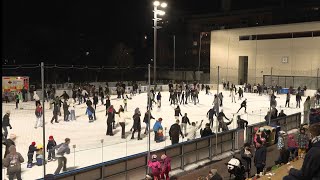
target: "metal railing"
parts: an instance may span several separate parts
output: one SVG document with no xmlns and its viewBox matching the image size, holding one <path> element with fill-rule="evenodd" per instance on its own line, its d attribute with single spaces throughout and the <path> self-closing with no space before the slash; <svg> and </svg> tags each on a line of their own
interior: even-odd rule
<svg viewBox="0 0 320 180">
<path fill-rule="evenodd" d="M 169 146 L 159 150 L 153 151 L 152 154 L 155 154 L 159 157 L 164 154 L 171 158 L 171 167 L 173 170 L 178 169 L 184 170 L 187 165 L 193 164 L 206 159 L 212 160 L 213 156 L 234 150 L 236 146 L 235 141 L 238 132 L 236 128 L 229 131 L 223 132 L 216 135 L 196 139 Z M 147 152 L 143 152 L 141 153 L 109 161 L 86 167 L 70 171 L 56 175 L 54 179 L 69 180 L 74 180 L 113 179 L 125 180 L 138 179 L 144 179 L 147 172 Z M 216 137 L 217 139 L 217 150 L 216 147 Z"/>
</svg>

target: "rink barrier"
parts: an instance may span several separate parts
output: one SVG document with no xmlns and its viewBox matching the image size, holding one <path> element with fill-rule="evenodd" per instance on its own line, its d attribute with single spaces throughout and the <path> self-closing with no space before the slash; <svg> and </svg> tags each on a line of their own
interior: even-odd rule
<svg viewBox="0 0 320 180">
<path fill-rule="evenodd" d="M 296 113 L 294 114 L 285 116 L 287 117 L 282 117 L 274 119 L 273 119 L 270 121 L 271 125 L 276 125 L 278 124 L 281 128 L 281 130 L 286 132 L 290 130 L 299 128 L 301 124 L 301 113 Z M 246 130 L 246 142 L 252 143 L 253 142 L 254 134 L 255 133 L 254 130 L 255 127 L 259 127 L 258 128 L 262 126 L 268 125 L 268 123 L 267 121 L 263 121 L 263 122 L 253 124 L 248 126 Z"/>
<path fill-rule="evenodd" d="M 160 158 L 162 154 L 165 154 L 171 158 L 171 166 L 172 170 L 180 169 L 184 170 L 186 166 L 196 163 L 203 160 L 213 160 L 213 156 L 219 155 L 223 153 L 232 151 L 240 145 L 235 145 L 238 130 L 234 129 L 217 134 L 217 151 L 216 148 L 216 135 L 206 137 L 188 141 L 173 145 L 168 146 L 162 149 L 152 151 L 151 154 L 156 154 Z M 148 152 L 143 152 L 138 154 L 137 154 L 89 166 L 69 171 L 56 175 L 54 179 L 65 180 L 95 180 L 99 179 L 122 180 L 131 180 L 144 179 L 147 172 L 147 166 Z"/>
</svg>

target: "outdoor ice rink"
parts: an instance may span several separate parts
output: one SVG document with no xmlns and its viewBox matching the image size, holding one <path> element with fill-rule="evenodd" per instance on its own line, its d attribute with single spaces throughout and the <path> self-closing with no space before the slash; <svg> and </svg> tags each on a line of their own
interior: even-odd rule
<svg viewBox="0 0 320 180">
<path fill-rule="evenodd" d="M 76 121 L 68 122 L 63 122 L 63 109 L 62 114 L 59 118 L 60 123 L 56 124 L 51 124 L 52 113 L 47 102 L 45 106 L 46 136 L 46 142 L 51 134 L 59 145 L 67 137 L 71 139 L 70 147 L 72 152 L 67 156 L 67 168 L 70 169 L 83 167 L 118 158 L 142 152 L 147 151 L 147 137 L 143 134 L 145 130 L 145 125 L 143 121 L 144 114 L 146 110 L 147 100 L 146 93 L 135 95 L 132 100 L 128 100 L 128 108 L 127 115 L 132 117 L 135 108 L 139 107 L 142 114 L 141 119 L 142 128 L 141 133 L 143 140 L 138 141 L 136 132 L 135 139 L 131 140 L 131 134 L 130 129 L 133 123 L 132 118 L 127 120 L 126 125 L 126 139 L 121 139 L 121 127 L 118 125 L 114 132 L 114 136 L 106 136 L 106 125 L 105 106 L 100 103 L 97 105 L 96 114 L 97 120 L 89 124 L 87 115 L 85 115 L 86 108 L 86 104 L 76 105 Z M 21 153 L 25 160 L 22 166 L 22 179 L 34 179 L 43 177 L 43 166 L 35 166 L 29 170 L 26 166 L 28 147 L 34 140 L 38 144 L 42 144 L 42 128 L 34 129 L 35 119 L 35 102 L 31 101 L 19 104 L 23 109 L 16 110 L 14 102 L 2 104 L 2 111 L 11 110 L 10 121 L 13 129 L 9 130 L 9 135 L 13 133 L 17 135 L 16 143 L 17 151 Z M 263 121 L 269 106 L 269 97 L 266 95 L 259 96 L 258 94 L 244 93 L 244 98 L 247 98 L 247 114 L 245 114 L 243 108 L 239 113 L 243 119 L 246 119 L 251 124 Z M 217 91 L 211 90 L 212 95 L 205 95 L 205 91 L 201 91 L 199 95 L 200 103 L 196 105 L 190 102 L 188 105 L 180 105 L 182 115 L 187 112 L 191 123 L 204 119 L 203 128 L 208 121 L 206 115 L 207 111 L 212 108 L 213 94 Z M 161 92 L 162 96 L 162 106 L 159 110 L 154 104 L 152 115 L 157 119 L 161 117 L 163 119 L 162 126 L 168 129 L 164 131 L 167 137 L 171 125 L 175 122 L 174 115 L 174 106 L 169 103 L 169 92 Z M 236 98 L 237 103 L 231 103 L 231 99 L 229 91 L 222 91 L 224 96 L 223 105 L 223 109 L 228 119 L 234 117 L 235 121 L 229 126 L 229 129 L 236 128 L 236 113 L 239 108 L 242 101 Z M 295 100 L 295 96 L 291 96 L 290 108 L 284 108 L 285 102 L 285 95 L 276 95 L 278 104 L 277 108 L 279 112 L 282 108 L 287 115 L 303 111 L 303 103 L 307 97 L 302 97 L 301 108 L 296 108 Z M 166 141 L 159 143 L 153 141 L 154 135 L 152 131 L 151 136 L 151 150 L 162 148 L 171 144 L 168 137 Z M 122 99 L 116 99 L 116 96 L 111 96 L 111 103 L 117 111 L 119 106 L 124 104 Z M 53 174 L 57 166 L 57 161 L 47 163 L 47 174 Z M 155 121 L 151 120 L 151 129 Z M 197 137 L 201 136 L 198 130 Z M 186 139 L 180 139 L 180 141 L 186 141 Z M 73 145 L 77 146 L 73 150 Z M 104 140 L 102 145 L 101 139 Z M 3 154 L 5 147 L 3 146 Z M 2 173 L 6 173 L 4 169 Z"/>
</svg>

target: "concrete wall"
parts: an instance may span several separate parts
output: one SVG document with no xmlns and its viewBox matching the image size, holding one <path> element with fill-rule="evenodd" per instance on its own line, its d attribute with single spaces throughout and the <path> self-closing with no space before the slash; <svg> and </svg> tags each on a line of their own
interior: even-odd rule
<svg viewBox="0 0 320 180">
<path fill-rule="evenodd" d="M 217 79 L 217 66 L 220 66 L 220 81 L 229 81 L 238 84 L 238 78 L 239 56 L 248 56 L 248 82 L 253 83 L 261 83 L 263 80 L 263 75 L 271 75 L 271 66 L 273 70 L 273 75 L 300 76 L 317 76 L 317 69 L 320 68 L 320 37 L 311 37 L 297 38 L 262 40 L 251 40 L 239 41 L 239 36 L 262 34 L 271 34 L 297 32 L 312 31 L 320 31 L 320 22 L 313 22 L 309 23 L 302 23 L 270 26 L 224 30 L 212 31 L 211 34 L 210 59 L 210 83 L 216 83 Z M 282 57 L 288 57 L 288 63 L 282 63 Z"/>
</svg>

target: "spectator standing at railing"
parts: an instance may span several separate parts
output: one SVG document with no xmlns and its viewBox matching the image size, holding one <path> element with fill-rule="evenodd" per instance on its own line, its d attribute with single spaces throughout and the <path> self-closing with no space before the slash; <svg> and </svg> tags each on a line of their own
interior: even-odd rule
<svg viewBox="0 0 320 180">
<path fill-rule="evenodd" d="M 300 108 L 300 103 L 302 100 L 300 93 L 300 91 L 298 91 L 296 95 L 296 108 Z"/>
<path fill-rule="evenodd" d="M 302 128 L 301 127 L 300 132 L 298 136 L 298 155 L 300 158 L 305 156 L 304 155 L 306 152 L 306 150 L 308 146 L 308 138 L 306 134 L 305 135 L 305 130 L 306 129 Z"/>
<path fill-rule="evenodd" d="M 200 132 L 201 138 L 204 137 L 206 137 L 214 134 L 211 129 L 210 126 L 209 122 L 208 124 L 207 122 L 204 129 L 200 129 Z"/>
<path fill-rule="evenodd" d="M 310 100 L 310 109 L 315 108 L 316 102 L 316 95 L 315 95 L 311 97 Z"/>
<path fill-rule="evenodd" d="M 244 165 L 245 169 L 245 170 L 248 174 L 248 178 L 250 177 L 251 165 L 252 158 L 253 156 L 251 152 L 250 146 L 252 146 L 248 143 L 245 143 L 243 148 L 242 148 L 240 152 L 242 164 Z"/>
</svg>

